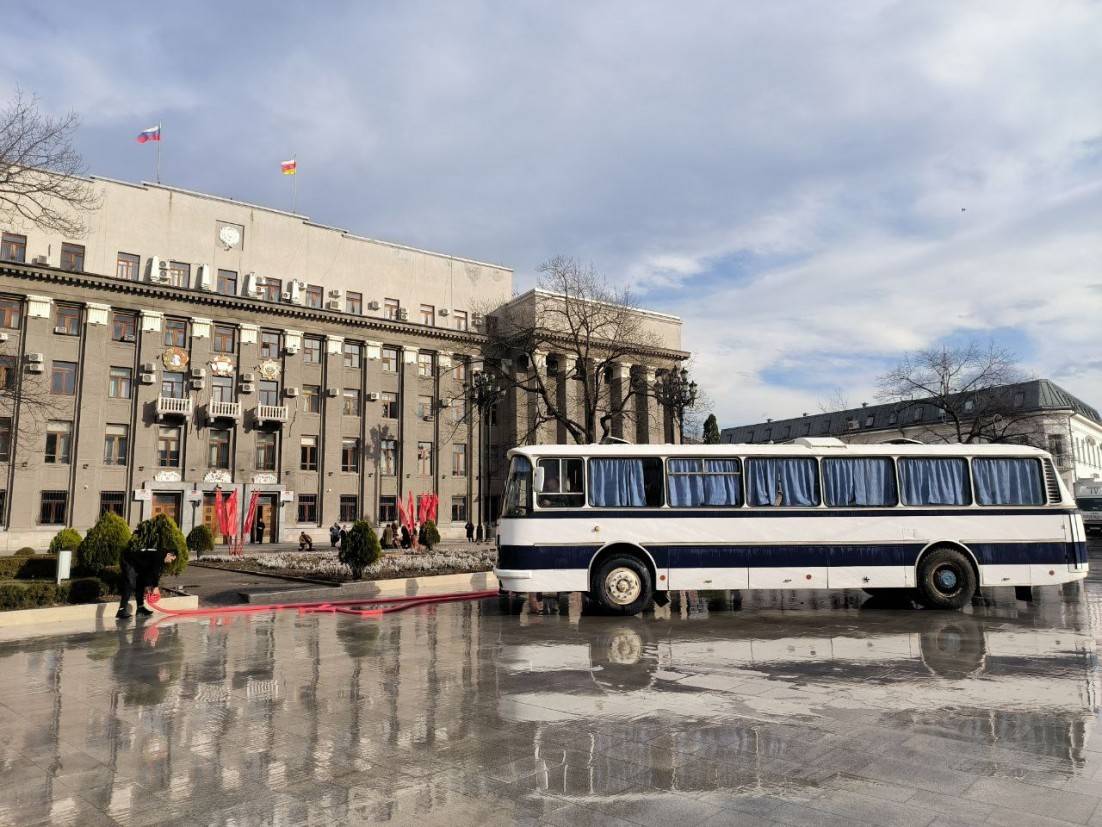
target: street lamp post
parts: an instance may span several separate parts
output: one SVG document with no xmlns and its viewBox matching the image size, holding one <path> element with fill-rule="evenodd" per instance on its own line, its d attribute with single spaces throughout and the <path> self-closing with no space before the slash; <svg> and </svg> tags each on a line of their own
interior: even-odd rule
<svg viewBox="0 0 1102 827">
<path fill-rule="evenodd" d="M 659 392 L 661 400 L 674 416 L 678 428 L 679 442 L 684 443 L 684 419 L 686 410 L 690 410 L 696 405 L 698 390 L 697 383 L 689 379 L 689 374 L 686 368 L 671 370 L 663 375 Z"/>
<path fill-rule="evenodd" d="M 487 469 L 489 462 L 488 420 L 490 411 L 504 393 L 504 389 L 495 375 L 483 371 L 473 372 L 470 390 L 471 408 L 478 410 L 479 448 L 478 507 L 479 527 L 482 531 L 482 536 L 487 537 L 486 525 L 488 521 L 487 498 Z"/>
</svg>

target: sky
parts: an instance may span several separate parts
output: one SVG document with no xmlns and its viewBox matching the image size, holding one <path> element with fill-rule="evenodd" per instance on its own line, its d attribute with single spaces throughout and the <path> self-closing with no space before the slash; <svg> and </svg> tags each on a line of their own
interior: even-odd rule
<svg viewBox="0 0 1102 827">
<path fill-rule="evenodd" d="M 631 290 L 638 305 L 681 316 L 695 372 L 723 427 L 816 411 L 836 400 L 875 402 L 876 378 L 908 351 L 945 342 L 991 341 L 1015 351 L 1025 372 L 1050 378 L 1097 407 L 1102 401 L 1102 6 L 1093 0 L 814 3 L 808 2 L 328 2 L 290 4 L 192 1 L 178 4 L 8 2 L 0 93 L 33 92 L 47 112 L 77 111 L 83 120 L 76 141 L 91 173 L 128 180 L 151 180 L 154 150 L 133 140 L 141 128 L 163 123 L 162 180 L 168 184 L 289 209 L 291 180 L 278 174 L 281 159 L 298 157 L 298 212 L 356 233 L 511 266 L 518 290 L 532 286 L 539 263 L 557 254 L 574 256 Z"/>
</svg>

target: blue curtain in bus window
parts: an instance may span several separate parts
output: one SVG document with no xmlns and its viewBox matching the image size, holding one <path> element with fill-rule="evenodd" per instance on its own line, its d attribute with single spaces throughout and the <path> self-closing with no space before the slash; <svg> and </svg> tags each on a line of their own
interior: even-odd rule
<svg viewBox="0 0 1102 827">
<path fill-rule="evenodd" d="M 912 458 L 904 458 L 899 461 L 905 503 L 909 505 L 964 505 L 969 503 L 967 471 L 967 463 L 964 459 L 952 458 L 939 459 L 929 458 L 916 459 Z"/>
<path fill-rule="evenodd" d="M 824 496 L 827 506 L 894 506 L 896 502 L 896 487 L 892 460 L 887 458 L 848 458 L 844 459 L 823 459 L 823 472 Z"/>
<path fill-rule="evenodd" d="M 972 463 L 977 502 L 982 505 L 1041 505 L 1044 501 L 1040 463 L 1033 459 L 975 458 Z"/>
<path fill-rule="evenodd" d="M 704 460 L 703 493 L 703 504 L 713 506 L 738 506 L 741 502 L 740 477 L 740 460 L 721 460 Z"/>
<path fill-rule="evenodd" d="M 639 459 L 590 459 L 589 464 L 591 501 L 592 505 L 602 507 L 641 507 L 646 505 L 646 495 L 643 465 L 643 461 Z"/>
<path fill-rule="evenodd" d="M 671 507 L 736 506 L 741 504 L 740 460 L 670 459 L 668 464 L 669 502 Z"/>
<path fill-rule="evenodd" d="M 819 500 L 817 462 L 813 459 L 791 458 L 755 459 L 749 461 L 749 488 L 750 504 L 757 506 L 816 506 Z"/>
<path fill-rule="evenodd" d="M 701 474 L 701 461 L 697 459 L 670 459 L 668 464 L 669 498 L 670 507 L 693 507 L 701 505 L 704 501 L 704 483 Z"/>
</svg>

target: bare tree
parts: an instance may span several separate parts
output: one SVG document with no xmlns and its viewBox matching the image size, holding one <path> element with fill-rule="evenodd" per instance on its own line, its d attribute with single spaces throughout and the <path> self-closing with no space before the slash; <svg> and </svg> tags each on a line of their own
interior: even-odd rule
<svg viewBox="0 0 1102 827">
<path fill-rule="evenodd" d="M 965 443 L 986 442 L 1034 442 L 1041 431 L 1038 413 L 1023 411 L 1020 402 L 1014 399 L 1018 389 L 1014 386 L 1026 378 L 1012 353 L 993 344 L 983 345 L 973 341 L 961 346 L 924 349 L 908 355 L 894 368 L 880 378 L 879 398 L 898 403 L 901 425 L 913 426 L 905 412 L 920 404 L 937 412 L 936 421 L 923 420 L 922 425 L 931 437 L 940 441 Z"/>
<path fill-rule="evenodd" d="M 693 377 L 692 361 L 688 360 L 679 367 L 661 373 L 648 391 L 669 416 L 678 434 L 680 442 L 684 443 L 687 436 L 689 441 L 700 442 L 704 440 L 704 424 L 705 414 L 712 406 L 712 399 L 702 391 Z"/>
<path fill-rule="evenodd" d="M 633 421 L 632 402 L 638 397 L 632 379 L 619 373 L 622 365 L 666 359 L 657 336 L 646 329 L 645 318 L 634 307 L 630 290 L 611 287 L 592 266 L 586 266 L 569 257 L 558 256 L 540 265 L 537 290 L 530 305 L 514 302 L 495 313 L 487 332 L 486 363 L 501 366 L 500 375 L 507 388 L 526 392 L 528 433 L 520 438 L 531 438 L 545 423 L 560 425 L 577 444 L 594 443 L 612 434 L 615 425 Z M 560 394 L 561 382 L 573 382 L 569 392 Z"/>
<path fill-rule="evenodd" d="M 0 113 L 0 220 L 6 225 L 26 225 L 72 237 L 82 236 L 86 229 L 83 214 L 99 206 L 98 196 L 85 176 L 84 162 L 72 143 L 72 136 L 79 123 L 79 117 L 73 112 L 57 117 L 40 113 L 37 98 L 18 92 Z"/>
</svg>

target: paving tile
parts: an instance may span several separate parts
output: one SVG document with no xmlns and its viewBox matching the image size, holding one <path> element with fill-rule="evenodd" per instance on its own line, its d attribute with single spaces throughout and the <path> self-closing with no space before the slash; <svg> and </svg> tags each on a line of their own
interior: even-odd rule
<svg viewBox="0 0 1102 827">
<path fill-rule="evenodd" d="M 1075 823 L 1086 823 L 1097 807 L 1100 801 L 1099 797 L 1070 792 L 1056 791 L 1050 789 L 997 778 L 980 778 L 964 794 L 965 798 L 995 805 L 1010 810 L 1044 817 L 1062 819 Z"/>
</svg>

